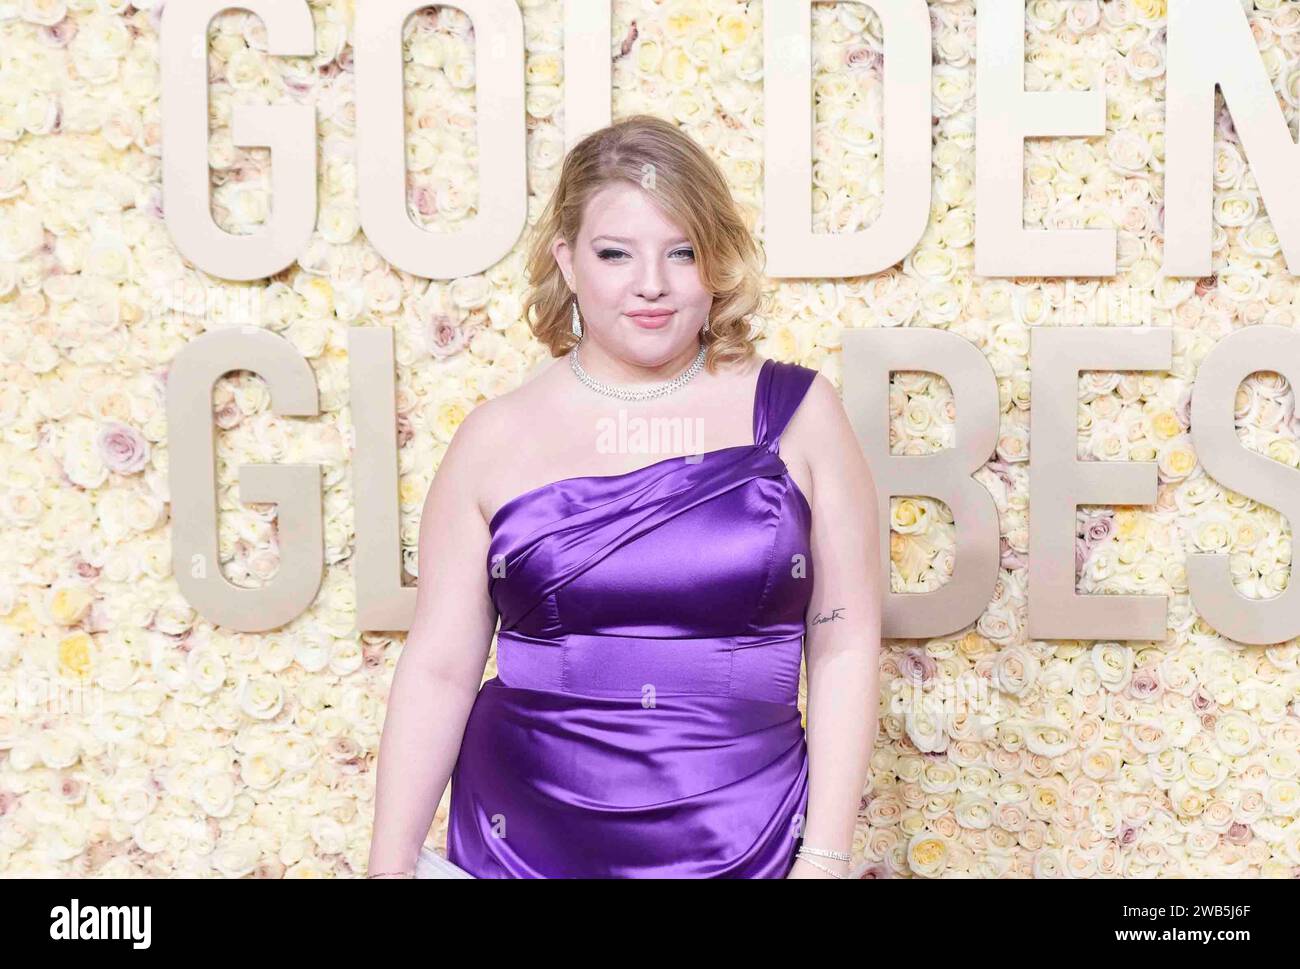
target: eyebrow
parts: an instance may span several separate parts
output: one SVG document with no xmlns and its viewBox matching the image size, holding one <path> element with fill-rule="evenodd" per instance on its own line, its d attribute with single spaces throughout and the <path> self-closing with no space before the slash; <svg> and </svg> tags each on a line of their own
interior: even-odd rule
<svg viewBox="0 0 1300 969">
<path fill-rule="evenodd" d="M 631 245 L 633 240 L 622 237 L 607 235 L 600 235 L 593 237 L 592 242 L 601 239 L 605 239 Z M 679 238 L 670 242 L 669 245 L 676 245 L 680 243 L 685 243 L 689 244 L 691 240 L 684 238 Z"/>
</svg>

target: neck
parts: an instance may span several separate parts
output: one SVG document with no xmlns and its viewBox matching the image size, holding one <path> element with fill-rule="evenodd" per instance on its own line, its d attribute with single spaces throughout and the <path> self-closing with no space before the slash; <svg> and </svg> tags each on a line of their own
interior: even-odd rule
<svg viewBox="0 0 1300 969">
<path fill-rule="evenodd" d="M 577 352 L 582 369 L 594 378 L 604 383 L 627 385 L 645 384 L 655 385 L 676 377 L 694 361 L 699 352 L 700 344 L 697 340 L 686 345 L 681 351 L 659 364 L 644 365 L 610 354 L 589 338 L 583 338 L 580 347 L 575 347 L 568 352 Z"/>
</svg>

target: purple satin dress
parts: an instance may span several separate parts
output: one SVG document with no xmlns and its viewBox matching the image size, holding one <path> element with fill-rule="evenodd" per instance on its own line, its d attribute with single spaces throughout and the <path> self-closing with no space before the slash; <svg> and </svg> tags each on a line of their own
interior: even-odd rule
<svg viewBox="0 0 1300 969">
<path fill-rule="evenodd" d="M 811 596 L 810 507 L 778 453 L 778 440 L 816 373 L 811 369 L 769 359 L 760 368 L 753 408 L 754 443 L 660 461 L 624 474 L 565 478 L 523 493 L 503 505 L 490 521 L 489 590 L 501 617 L 497 646 L 498 675 L 482 684 L 469 716 L 452 779 L 447 847 L 448 859 L 481 878 L 784 878 L 793 865 L 808 798 L 808 756 L 797 698 L 806 610 Z"/>
</svg>

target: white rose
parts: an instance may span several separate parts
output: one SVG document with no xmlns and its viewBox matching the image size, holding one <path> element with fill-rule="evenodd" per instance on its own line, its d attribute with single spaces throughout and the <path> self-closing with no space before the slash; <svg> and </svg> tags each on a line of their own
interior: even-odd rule
<svg viewBox="0 0 1300 969">
<path fill-rule="evenodd" d="M 321 671 L 328 665 L 332 648 L 331 637 L 318 630 L 311 629 L 300 632 L 295 638 L 294 648 L 295 660 L 305 671 L 313 673 Z"/>
<path fill-rule="evenodd" d="M 252 229 L 265 223 L 269 215 L 269 195 L 267 187 L 250 182 L 230 183 L 222 187 L 221 194 L 229 212 L 231 224 L 229 228 L 239 234 L 248 234 Z"/>
<path fill-rule="evenodd" d="M 0 208 L 0 260 L 18 262 L 33 254 L 45 244 L 45 233 L 39 210 L 34 206 L 26 202 L 20 202 L 13 205 Z"/>
<path fill-rule="evenodd" d="M 36 733 L 34 748 L 35 755 L 44 766 L 58 770 L 68 768 L 77 762 L 80 752 L 80 745 L 77 740 L 69 731 L 52 728 L 47 728 Z"/>
<path fill-rule="evenodd" d="M 1125 69 L 1130 77 L 1138 81 L 1150 80 L 1165 74 L 1165 56 L 1160 49 L 1148 41 L 1144 41 L 1130 48 L 1124 59 Z"/>
<path fill-rule="evenodd" d="M 1047 757 L 1058 757 L 1075 746 L 1070 727 L 1064 723 L 1041 721 L 1029 725 L 1025 733 L 1026 747 L 1032 752 Z"/>
<path fill-rule="evenodd" d="M 934 67 L 932 84 L 934 109 L 940 117 L 947 117 L 955 114 L 964 107 L 973 94 L 973 71 L 968 67 L 962 68 L 941 64 Z"/>
<path fill-rule="evenodd" d="M 233 774 L 226 770 L 212 769 L 200 773 L 194 780 L 190 793 L 191 797 L 201 810 L 211 817 L 227 817 L 233 808 L 236 791 Z"/>
<path fill-rule="evenodd" d="M 77 818 L 61 818 L 42 824 L 38 830 L 38 843 L 45 854 L 56 861 L 67 862 L 75 858 L 85 850 L 89 839 L 89 833 L 84 823 Z"/>
<path fill-rule="evenodd" d="M 999 651 L 994 663 L 994 682 L 999 690 L 1014 695 L 1022 694 L 1036 681 L 1039 669 L 1038 660 L 1023 647 L 1018 645 L 1005 648 Z"/>
<path fill-rule="evenodd" d="M 947 748 L 946 715 L 942 699 L 932 693 L 921 692 L 912 696 L 905 709 L 904 726 L 909 738 L 918 749 L 925 753 L 941 752 Z"/>
<path fill-rule="evenodd" d="M 352 205 L 332 205 L 321 212 L 319 223 L 319 231 L 326 240 L 335 245 L 345 245 L 351 242 L 359 229 L 356 212 Z"/>
<path fill-rule="evenodd" d="M 240 774 L 242 782 L 254 790 L 269 790 L 284 773 L 274 750 L 261 750 L 246 755 L 241 759 Z"/>
<path fill-rule="evenodd" d="M 983 830 L 990 828 L 993 824 L 994 804 L 992 800 L 986 797 L 963 792 L 958 798 L 954 808 L 954 814 L 959 824 L 966 829 Z"/>
<path fill-rule="evenodd" d="M 1272 813 L 1288 817 L 1294 816 L 1300 809 L 1300 783 L 1293 779 L 1278 779 L 1271 782 L 1265 790 L 1265 802 Z"/>
<path fill-rule="evenodd" d="M 1199 751 L 1190 753 L 1187 760 L 1185 777 L 1189 786 L 1200 791 L 1211 791 L 1220 785 L 1228 775 L 1228 765 L 1216 756 L 1208 752 Z"/>
<path fill-rule="evenodd" d="M 1235 189 L 1239 187 L 1246 170 L 1245 162 L 1235 145 L 1229 142 L 1216 141 L 1215 145 L 1214 168 L 1214 184 L 1216 188 L 1225 189 Z"/>
<path fill-rule="evenodd" d="M 330 657 L 329 668 L 334 675 L 346 676 L 355 672 L 361 668 L 365 658 L 360 643 L 354 640 L 337 639 L 333 644 Z"/>
<path fill-rule="evenodd" d="M 62 467 L 64 472 L 73 483 L 88 489 L 97 488 L 107 480 L 109 472 L 101 457 L 94 426 L 82 421 L 66 437 L 63 443 Z"/>
<path fill-rule="evenodd" d="M 49 134 L 52 130 L 59 113 L 59 104 L 55 99 L 42 92 L 34 92 L 25 98 L 19 108 L 18 119 L 28 132 L 35 135 Z"/>
<path fill-rule="evenodd" d="M 146 818 L 157 803 L 157 795 L 143 782 L 144 778 L 134 778 L 131 782 L 118 785 L 111 795 L 111 800 L 114 819 L 133 826 Z"/>
<path fill-rule="evenodd" d="M 28 22 L 45 26 L 52 26 L 63 20 L 67 13 L 67 9 L 64 0 L 22 0 L 19 16 Z"/>
<path fill-rule="evenodd" d="M 277 716 L 283 707 L 284 699 L 283 688 L 277 681 L 262 677 L 250 677 L 243 682 L 238 691 L 239 707 L 244 714 L 258 720 L 270 720 Z"/>
<path fill-rule="evenodd" d="M 907 848 L 907 859 L 909 868 L 913 873 L 922 877 L 936 877 L 947 867 L 950 855 L 950 848 L 947 839 L 935 833 L 925 831 L 918 834 L 909 841 Z"/>
<path fill-rule="evenodd" d="M 1261 217 L 1250 224 L 1238 235 L 1238 242 L 1244 251 L 1251 255 L 1261 258 L 1269 258 L 1280 252 L 1280 241 L 1268 217 Z"/>
<path fill-rule="evenodd" d="M 186 666 L 190 680 L 201 692 L 210 694 L 221 688 L 225 681 L 226 671 L 226 664 L 219 651 L 210 644 L 204 644 L 191 649 L 187 657 Z"/>
<path fill-rule="evenodd" d="M 1118 692 L 1126 687 L 1132 675 L 1134 660 L 1132 649 L 1120 643 L 1112 642 L 1097 642 L 1091 650 L 1092 666 L 1105 688 L 1113 692 Z"/>
<path fill-rule="evenodd" d="M 264 67 L 265 55 L 257 51 L 245 48 L 234 52 L 226 65 L 225 78 L 233 90 L 248 91 L 258 88 L 267 80 Z"/>
<path fill-rule="evenodd" d="M 261 858 L 261 849 L 255 841 L 249 838 L 243 838 L 236 840 L 222 841 L 211 854 L 211 861 L 213 869 L 228 878 L 242 878 L 255 871 Z"/>
<path fill-rule="evenodd" d="M 1245 226 L 1256 220 L 1259 215 L 1257 198 L 1253 193 L 1240 190 L 1231 190 L 1220 194 L 1214 201 L 1214 216 L 1217 223 L 1222 226 L 1230 227 Z"/>
<path fill-rule="evenodd" d="M 319 318 L 308 318 L 297 321 L 288 328 L 287 335 L 299 352 L 309 359 L 319 357 L 324 350 L 329 333 L 324 320 Z"/>
<path fill-rule="evenodd" d="M 1193 544 L 1197 551 L 1217 553 L 1229 551 L 1233 532 L 1230 520 L 1225 514 L 1217 510 L 1212 510 L 1203 515 L 1193 526 Z"/>
<path fill-rule="evenodd" d="M 1106 147 L 1112 166 L 1124 174 L 1139 175 L 1148 169 L 1152 156 L 1151 145 L 1144 136 L 1129 129 L 1123 129 L 1108 138 Z"/>
</svg>

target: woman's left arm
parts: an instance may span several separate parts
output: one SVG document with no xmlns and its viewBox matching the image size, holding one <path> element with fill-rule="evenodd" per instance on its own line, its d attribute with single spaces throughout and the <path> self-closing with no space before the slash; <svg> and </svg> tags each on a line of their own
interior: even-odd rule
<svg viewBox="0 0 1300 969">
<path fill-rule="evenodd" d="M 807 457 L 813 483 L 811 537 L 813 591 L 806 618 L 805 657 L 808 684 L 806 729 L 809 758 L 809 797 L 803 832 L 805 846 L 850 852 L 878 720 L 879 659 L 883 600 L 877 494 L 873 478 L 837 391 L 824 376 L 817 374 L 791 424 Z M 814 866 L 797 860 L 788 877 L 833 877 Z M 816 856 L 817 862 L 847 874 L 849 863 Z"/>
</svg>

